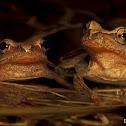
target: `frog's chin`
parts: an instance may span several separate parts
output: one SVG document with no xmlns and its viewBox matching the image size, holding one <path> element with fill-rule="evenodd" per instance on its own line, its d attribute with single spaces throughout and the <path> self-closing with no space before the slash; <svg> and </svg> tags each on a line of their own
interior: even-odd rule
<svg viewBox="0 0 126 126">
<path fill-rule="evenodd" d="M 18 71 L 9 71 L 9 75 L 8 73 L 10 79 L 13 80 L 22 80 L 25 79 L 23 80 L 28 79 L 37 78 L 43 76 L 43 75 L 45 71 L 45 69 L 29 69 L 21 70 L 21 69 Z"/>
<path fill-rule="evenodd" d="M 42 64 L 26 65 L 21 65 L 23 66 L 18 65 L 14 65 L 11 64 L 3 66 L 6 68 L 2 68 L 1 71 L 3 73 L 1 78 L 4 78 L 0 80 L 4 80 L 2 81 L 6 80 L 4 81 L 9 80 L 22 80 L 36 78 L 43 77 L 45 74 L 47 70 L 48 72 L 47 66 Z"/>
</svg>

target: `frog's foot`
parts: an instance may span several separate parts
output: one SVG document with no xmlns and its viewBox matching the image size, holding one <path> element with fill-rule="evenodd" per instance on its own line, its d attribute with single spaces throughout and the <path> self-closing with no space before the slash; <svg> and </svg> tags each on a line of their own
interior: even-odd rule
<svg viewBox="0 0 126 126">
<path fill-rule="evenodd" d="M 79 93 L 85 92 L 83 91 L 86 90 L 90 96 L 97 105 L 104 105 L 104 104 L 101 99 L 97 96 L 97 94 L 90 89 L 84 82 L 83 78 L 80 77 L 76 75 L 74 77 L 74 83 L 75 87 L 77 90 L 78 92 L 79 90 Z"/>
</svg>

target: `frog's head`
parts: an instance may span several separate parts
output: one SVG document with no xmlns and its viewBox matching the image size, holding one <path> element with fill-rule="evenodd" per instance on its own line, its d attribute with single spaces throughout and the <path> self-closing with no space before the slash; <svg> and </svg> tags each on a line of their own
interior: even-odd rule
<svg viewBox="0 0 126 126">
<path fill-rule="evenodd" d="M 45 46 L 45 42 L 44 40 L 39 38 L 39 39 L 29 42 L 16 42 L 10 39 L 4 39 L 4 40 L 0 42 L 0 68 L 2 72 L 6 75 L 11 78 L 18 78 L 33 77 L 38 75 L 36 74 L 39 74 L 43 72 L 42 69 L 42 67 L 45 67 L 47 62 L 47 58 L 45 54 L 46 48 L 45 50 L 44 44 Z"/>
<path fill-rule="evenodd" d="M 96 21 L 91 21 L 86 24 L 86 29 L 84 29 L 84 33 L 82 34 L 84 34 L 82 40 L 82 44 L 85 49 L 90 53 L 90 52 L 94 53 L 99 52 L 109 51 L 115 53 L 121 54 L 125 54 L 126 56 L 126 27 L 118 27 L 111 31 L 103 29 Z"/>
</svg>

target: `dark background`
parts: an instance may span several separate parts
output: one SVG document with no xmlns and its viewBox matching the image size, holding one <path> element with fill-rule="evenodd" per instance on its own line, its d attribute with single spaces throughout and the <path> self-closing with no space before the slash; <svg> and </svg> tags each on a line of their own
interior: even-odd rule
<svg viewBox="0 0 126 126">
<path fill-rule="evenodd" d="M 119 26 L 126 26 L 126 0 L 74 0 L 76 1 L 70 0 L 14 0 L 8 1 L 10 0 L 1 0 L 0 3 L 0 40 L 7 38 L 10 38 L 16 41 L 21 41 L 30 40 L 33 36 L 42 35 L 43 38 L 43 32 L 46 33 L 55 28 L 66 26 L 69 24 L 75 25 L 79 23 L 86 24 L 88 21 L 95 20 L 100 23 L 102 27 L 106 29 L 111 30 Z M 58 32 L 58 29 L 56 34 L 48 35 L 47 36 L 49 37 L 44 37 L 47 41 L 49 47 L 51 51 L 48 53 L 47 51 L 47 55 L 50 60 L 57 58 L 81 46 L 82 28 L 82 27 L 72 29 L 68 28 L 68 29 L 64 31 Z"/>
<path fill-rule="evenodd" d="M 59 62 L 59 58 L 64 55 L 69 53 L 70 51 L 75 50 L 81 47 L 81 41 L 83 25 L 87 23 L 88 21 L 95 20 L 100 23 L 103 28 L 110 30 L 120 26 L 126 26 L 126 0 L 0 0 L 0 39 L 1 41 L 6 38 L 10 38 L 17 42 L 23 42 L 32 40 L 33 38 L 42 37 L 47 41 L 48 50 L 46 54 L 50 62 L 51 60 L 56 66 Z M 36 92 L 31 92 L 31 93 L 23 88 L 13 87 L 5 85 L 5 89 L 1 87 L 0 99 L 1 105 L 5 107 L 9 106 L 4 103 L 14 104 L 13 106 L 17 106 L 20 101 L 25 101 L 22 106 L 44 106 L 49 105 L 56 106 L 61 104 L 61 106 L 74 106 L 74 104 L 64 103 L 57 100 L 63 97 L 58 97 L 50 93 L 40 92 L 40 90 Z M 36 123 L 37 126 L 42 125 L 47 126 L 54 126 L 54 121 L 58 123 L 60 121 L 59 125 L 63 126 L 67 122 L 68 116 L 54 116 L 55 117 L 49 116 L 45 116 L 42 120 L 40 116 L 35 117 L 28 118 L 16 117 L 11 116 L 6 118 L 0 116 L 0 120 L 6 120 L 3 122 L 8 122 L 8 120 L 13 123 L 21 120 L 22 119 L 26 121 L 30 123 L 30 126 L 32 126 Z M 113 113 L 108 113 L 107 117 L 111 124 L 123 124 L 123 120 L 125 116 L 126 119 L 125 108 L 121 108 Z M 85 101 L 86 97 L 77 94 L 73 94 L 66 92 L 60 91 L 62 92 L 58 94 L 60 94 L 71 99 L 79 101 Z M 121 105 L 123 101 L 125 103 L 126 96 L 125 91 L 121 91 Z M 83 125 L 84 124 L 75 119 L 75 124 L 73 123 L 74 126 L 77 126 L 78 124 Z M 114 99 L 119 96 L 118 91 L 112 92 L 115 96 Z M 113 100 L 106 100 L 107 102 L 113 105 Z M 42 99 L 49 99 L 49 103 L 48 101 L 42 102 Z M 91 115 L 85 118 L 92 120 Z M 50 31 L 54 31 L 52 30 L 57 30 L 52 34 L 50 34 Z M 77 120 L 80 116 L 82 118 L 81 114 L 77 115 Z M 110 91 L 110 99 L 113 99 L 113 97 L 111 97 L 111 90 Z M 34 97 L 38 99 L 38 101 L 34 101 Z M 72 125 L 68 120 L 68 126 Z M 26 100 L 33 97 L 33 101 L 31 100 Z M 80 26 L 74 27 L 78 24 L 82 24 Z M 65 28 L 65 30 L 60 30 L 60 28 Z M 109 98 L 109 92 L 107 97 L 105 98 Z M 118 102 L 119 97 L 115 102 Z M 37 117 L 38 117 L 39 122 L 37 122 Z M 67 99 L 62 98 L 66 101 Z M 51 85 L 53 82 L 51 80 Z M 23 126 L 24 122 L 23 120 Z"/>
</svg>

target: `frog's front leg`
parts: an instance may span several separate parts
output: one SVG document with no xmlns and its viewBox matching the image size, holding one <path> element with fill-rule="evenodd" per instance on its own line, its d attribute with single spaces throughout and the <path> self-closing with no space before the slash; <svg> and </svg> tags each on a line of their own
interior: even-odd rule
<svg viewBox="0 0 126 126">
<path fill-rule="evenodd" d="M 104 104 L 101 100 L 97 95 L 97 94 L 90 89 L 85 83 L 84 80 L 88 75 L 88 70 L 85 69 L 81 71 L 76 74 L 73 79 L 74 86 L 75 88 L 80 94 L 86 90 L 92 99 L 99 105 L 104 105 Z"/>
<path fill-rule="evenodd" d="M 74 89 L 73 85 L 68 82 L 60 77 L 59 75 L 52 71 L 47 68 L 46 68 L 42 74 L 41 73 L 41 77 L 42 77 L 55 80 L 55 81 L 64 86 L 70 89 Z"/>
</svg>

